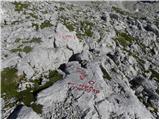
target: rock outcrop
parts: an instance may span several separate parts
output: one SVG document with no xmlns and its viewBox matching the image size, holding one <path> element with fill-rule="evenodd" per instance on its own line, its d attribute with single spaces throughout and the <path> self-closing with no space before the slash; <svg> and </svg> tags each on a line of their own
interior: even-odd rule
<svg viewBox="0 0 160 120">
<path fill-rule="evenodd" d="M 73 2 L 69 1 L 63 2 L 46 1 L 42 2 L 26 1 L 16 1 L 10 2 L 3 1 L 1 7 L 2 9 L 1 14 L 2 18 L 1 23 L 1 57 L 2 61 L 1 72 L 1 89 L 2 93 L 1 98 L 2 110 L 2 118 L 7 118 L 32 119 L 36 118 L 49 119 L 135 119 L 159 119 L 158 110 L 159 106 L 159 74 L 158 70 L 159 64 L 159 52 L 158 48 L 159 38 L 159 30 L 158 1 L 150 2 L 126 1 L 121 1 Z"/>
</svg>

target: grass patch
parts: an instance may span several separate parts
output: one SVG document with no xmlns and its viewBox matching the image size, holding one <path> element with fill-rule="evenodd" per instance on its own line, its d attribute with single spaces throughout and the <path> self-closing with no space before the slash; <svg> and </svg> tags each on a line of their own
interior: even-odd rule
<svg viewBox="0 0 160 120">
<path fill-rule="evenodd" d="M 87 21 L 82 21 L 80 22 L 81 24 L 81 29 L 85 36 L 92 37 L 93 34 L 92 29 L 92 27 L 95 25 L 91 22 Z"/>
<path fill-rule="evenodd" d="M 31 88 L 27 88 L 26 90 L 20 91 L 17 97 L 18 97 L 18 100 L 23 102 L 26 106 L 30 107 L 32 101 L 33 102 L 36 100 L 33 94 L 31 93 L 33 92 Z"/>
<path fill-rule="evenodd" d="M 36 97 L 33 93 L 33 88 L 27 88 L 26 90 L 19 92 L 17 97 L 18 101 L 20 101 L 24 103 L 24 105 L 28 106 L 26 107 L 31 107 L 33 110 L 34 111 L 39 114 L 43 113 L 42 112 L 42 110 L 43 106 L 39 104 L 35 103 L 36 99 Z"/>
<path fill-rule="evenodd" d="M 42 113 L 42 105 L 38 104 L 35 103 L 36 99 L 36 95 L 35 97 L 33 93 L 34 92 L 33 90 L 35 89 L 31 88 L 28 88 L 25 90 L 18 92 L 17 93 L 18 85 L 19 81 L 25 78 L 23 77 L 25 76 L 18 76 L 17 74 L 17 70 L 14 68 L 6 68 L 2 71 L 1 72 L 1 91 L 4 95 L 5 92 L 5 95 L 1 97 L 3 97 L 5 99 L 10 99 L 14 97 L 16 100 L 17 101 L 23 102 L 25 106 L 32 107 L 33 110 L 38 113 Z M 14 106 L 15 105 L 11 104 L 12 106 L 11 106 L 7 104 L 7 105 L 4 106 L 6 107 L 10 107 Z"/>
<path fill-rule="evenodd" d="M 12 3 L 15 5 L 15 11 L 19 11 L 18 12 L 22 11 L 27 8 L 28 8 L 29 4 L 28 3 L 16 2 L 16 1 Z"/>
<path fill-rule="evenodd" d="M 20 23 L 21 21 L 16 20 L 16 21 L 11 22 L 11 25 L 15 25 L 16 23 Z"/>
<path fill-rule="evenodd" d="M 23 50 L 23 52 L 28 53 L 32 51 L 32 47 L 28 46 L 25 46 Z"/>
<path fill-rule="evenodd" d="M 47 88 L 52 85 L 57 81 L 63 79 L 63 76 L 62 75 L 57 72 L 59 71 L 54 70 L 53 71 L 49 71 L 49 81 L 44 84 L 45 85 L 40 86 L 34 90 L 34 93 L 37 93 L 46 88 Z"/>
<path fill-rule="evenodd" d="M 19 48 L 11 49 L 11 52 L 15 52 L 13 53 L 18 52 L 23 52 L 28 53 L 32 51 L 32 47 L 28 46 L 23 47 L 25 48 Z"/>
<path fill-rule="evenodd" d="M 117 37 L 114 39 L 119 42 L 119 44 L 123 46 L 124 47 L 126 47 L 134 41 L 134 38 L 128 34 L 123 32 L 117 32 Z"/>
<path fill-rule="evenodd" d="M 22 52 L 22 49 L 20 48 L 14 48 L 16 49 L 12 49 L 11 52 Z"/>
<path fill-rule="evenodd" d="M 59 11 L 64 11 L 65 9 L 66 8 L 60 7 L 59 6 Z"/>
<path fill-rule="evenodd" d="M 34 85 L 34 87 L 30 87 L 25 90 L 18 92 L 17 93 L 18 85 L 19 81 L 25 78 L 23 77 L 25 76 L 18 76 L 17 74 L 17 70 L 14 68 L 5 68 L 1 73 L 1 79 L 2 77 L 1 84 L 1 89 L 2 93 L 6 93 L 4 97 L 8 99 L 11 99 L 13 96 L 16 100 L 17 101 L 25 103 L 23 104 L 25 105 L 32 108 L 36 113 L 41 114 L 43 106 L 39 104 L 36 103 L 37 98 L 36 98 L 38 93 L 42 90 L 43 90 L 49 87 L 55 83 L 57 81 L 63 79 L 63 76 L 60 74 L 59 74 L 57 70 L 49 71 L 49 81 L 47 82 L 43 85 L 41 85 L 42 79 L 37 79 L 33 81 Z"/>
<path fill-rule="evenodd" d="M 68 30 L 72 32 L 73 31 L 75 30 L 74 25 L 70 20 L 69 22 L 69 19 L 62 16 L 61 15 L 60 19 L 67 28 Z"/>
<path fill-rule="evenodd" d="M 23 43 L 41 43 L 42 41 L 40 37 L 34 37 L 29 41 L 23 41 Z"/>
<path fill-rule="evenodd" d="M 42 29 L 53 26 L 50 22 L 49 20 L 45 20 L 42 24 L 41 22 L 40 28 Z"/>
<path fill-rule="evenodd" d="M 112 5 L 112 10 L 113 10 L 118 13 L 124 15 L 129 15 L 129 12 L 125 11 L 120 8 L 113 6 Z"/>
<path fill-rule="evenodd" d="M 1 91 L 2 93 L 6 93 L 6 94 L 9 98 L 11 97 L 15 97 L 17 94 L 17 85 L 18 81 L 20 81 L 22 77 L 17 75 L 17 70 L 15 68 L 11 68 L 7 67 L 9 68 L 4 68 L 2 72 L 1 70 Z"/>
<path fill-rule="evenodd" d="M 152 69 L 150 69 L 151 73 L 152 73 L 150 77 L 150 79 L 155 78 L 158 80 L 159 80 L 159 73 Z"/>
<path fill-rule="evenodd" d="M 20 38 L 16 38 L 15 42 L 17 43 L 21 41 L 21 39 Z"/>
<path fill-rule="evenodd" d="M 27 13 L 33 18 L 38 19 L 38 16 L 34 13 Z"/>
<path fill-rule="evenodd" d="M 103 78 L 110 80 L 112 79 L 108 73 L 103 67 L 101 64 L 100 67 L 103 73 Z"/>
<path fill-rule="evenodd" d="M 35 26 L 35 30 L 38 31 L 39 29 L 39 25 L 36 23 L 32 23 L 32 27 L 34 28 Z"/>
<path fill-rule="evenodd" d="M 69 30 L 70 31 L 74 31 L 74 26 L 71 22 L 65 21 L 64 20 L 64 24 Z"/>
<path fill-rule="evenodd" d="M 42 108 L 44 107 L 40 104 L 32 103 L 34 104 L 31 104 L 32 109 L 37 113 L 40 114 L 42 113 Z"/>
</svg>

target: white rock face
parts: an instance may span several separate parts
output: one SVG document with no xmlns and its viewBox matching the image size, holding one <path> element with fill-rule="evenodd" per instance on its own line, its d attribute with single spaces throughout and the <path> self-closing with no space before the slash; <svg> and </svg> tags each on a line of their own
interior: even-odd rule
<svg viewBox="0 0 160 120">
<path fill-rule="evenodd" d="M 79 41 L 77 37 L 75 32 L 69 32 L 69 30 L 63 25 L 59 23 L 57 26 L 56 30 L 55 41 L 56 46 L 60 48 L 63 47 L 67 47 L 73 51 L 75 53 L 73 54 L 80 53 L 82 50 L 82 45 Z"/>
<path fill-rule="evenodd" d="M 76 34 L 72 32 L 69 32 L 67 28 L 63 25 L 62 24 L 58 24 L 57 29 L 57 31 L 55 35 L 55 43 L 57 48 L 52 48 L 36 47 L 32 52 L 28 54 L 23 58 L 22 59 L 20 63 L 18 63 L 18 69 L 22 74 L 23 72 L 25 73 L 27 78 L 30 79 L 33 75 L 35 71 L 42 73 L 44 70 L 47 71 L 51 69 L 55 69 L 59 67 L 61 63 L 67 63 L 72 54 L 79 53 L 82 51 L 82 44 L 81 44 L 76 36 Z M 34 66 L 34 70 L 32 69 Z M 53 40 L 52 42 L 54 42 Z"/>
<path fill-rule="evenodd" d="M 34 49 L 32 53 L 28 54 L 24 59 L 23 57 L 24 61 L 25 61 L 30 63 L 32 67 L 35 67 L 35 70 L 39 72 L 41 72 L 45 70 L 54 69 L 58 67 L 59 67 L 60 64 L 65 63 L 67 62 L 69 58 L 72 54 L 72 51 L 68 50 L 69 49 L 59 48 L 56 49 L 54 48 L 49 49 L 45 48 L 37 48 L 35 49 Z"/>
<path fill-rule="evenodd" d="M 156 119 L 160 118 L 158 109 L 159 101 L 159 76 L 158 65 L 159 57 L 158 15 L 158 2 L 154 1 L 134 1 L 130 2 L 122 1 L 111 1 L 91 2 L 87 1 L 79 2 L 70 2 L 72 1 L 62 2 L 47 1 L 39 2 L 29 1 L 21 2 L 3 2 L 1 6 L 2 7 L 1 34 L 1 50 L 2 62 L 1 69 L 4 78 L 1 79 L 1 87 L 3 92 L 0 101 L 2 105 L 2 118 L 37 119 Z M 17 70 L 17 76 L 12 74 L 12 70 L 4 68 L 13 68 Z M 15 90 L 5 89 L 8 83 Z M 42 110 L 42 113 L 37 113 L 33 105 L 37 105 L 37 110 Z"/>
<path fill-rule="evenodd" d="M 61 117 L 74 118 L 80 118 L 85 114 L 84 118 L 86 119 L 97 118 L 108 118 L 114 114 L 113 116 L 117 117 L 120 116 L 126 118 L 134 118 L 136 113 L 136 118 L 153 118 L 153 116 L 146 109 L 138 100 L 134 95 L 134 94 L 131 90 L 130 92 L 129 86 L 125 85 L 124 81 L 119 78 L 115 79 L 112 79 L 112 82 L 108 82 L 108 80 L 104 80 L 103 78 L 103 74 L 100 69 L 98 64 L 96 63 L 92 63 L 89 65 L 87 70 L 80 67 L 79 66 L 77 62 L 77 64 L 73 63 L 74 64 L 69 64 L 67 69 L 69 70 L 70 75 L 67 76 L 67 78 L 54 84 L 53 86 L 45 90 L 38 94 L 38 99 L 37 97 L 38 103 L 39 103 L 43 105 L 43 112 L 42 117 L 47 118 L 56 118 Z M 76 106 L 78 107 L 75 110 L 77 113 L 77 116 L 74 116 L 74 114 L 70 114 L 70 111 Z M 73 106 L 69 108 L 67 112 L 66 108 L 69 103 Z M 124 88 L 123 92 L 118 90 L 118 86 Z M 115 81 L 119 81 L 119 85 L 114 83 Z M 114 84 L 115 88 L 111 88 Z M 62 103 L 65 106 L 61 106 Z M 58 109 L 59 111 L 54 111 Z M 84 77 L 84 79 L 80 79 L 83 78 Z M 61 110 L 59 108 L 60 106 Z M 127 113 L 129 112 L 130 114 Z"/>
</svg>

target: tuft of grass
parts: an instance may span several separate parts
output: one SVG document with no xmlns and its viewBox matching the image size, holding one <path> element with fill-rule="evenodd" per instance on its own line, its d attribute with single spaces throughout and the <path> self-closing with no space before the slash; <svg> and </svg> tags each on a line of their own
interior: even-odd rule
<svg viewBox="0 0 160 120">
<path fill-rule="evenodd" d="M 34 104 L 31 104 L 32 109 L 37 113 L 40 114 L 42 113 L 42 108 L 44 107 L 40 104 L 32 103 Z"/>
<path fill-rule="evenodd" d="M 21 41 L 21 39 L 20 38 L 16 38 L 15 42 L 17 42 L 17 43 Z"/>
<path fill-rule="evenodd" d="M 70 22 L 65 21 L 64 24 L 69 30 L 70 31 L 74 31 L 74 25 Z"/>
<path fill-rule="evenodd" d="M 23 43 L 41 43 L 42 41 L 40 37 L 34 37 L 29 41 L 23 41 Z"/>
<path fill-rule="evenodd" d="M 23 48 L 23 52 L 28 53 L 32 51 L 32 47 L 28 46 L 26 46 Z"/>
<path fill-rule="evenodd" d="M 17 69 L 13 68 L 11 68 L 7 67 L 9 68 L 4 68 L 2 72 L 1 70 L 1 90 L 2 94 L 6 93 L 4 94 L 6 95 L 2 96 L 5 100 L 10 99 L 14 97 L 16 100 L 17 101 L 25 103 L 23 104 L 29 107 L 32 107 L 33 110 L 39 114 L 40 113 L 42 113 L 42 108 L 43 106 L 39 104 L 37 104 L 35 103 L 36 99 L 36 97 L 34 93 L 32 92 L 34 92 L 34 88 L 28 88 L 25 90 L 19 92 L 17 91 L 18 87 L 18 84 L 20 80 L 24 79 L 24 76 L 18 76 L 17 73 Z M 5 105 L 5 107 L 12 107 L 13 105 L 14 104 Z"/>
<path fill-rule="evenodd" d="M 54 71 L 50 71 L 49 74 L 49 79 L 52 81 L 56 81 L 64 78 L 63 77 L 61 74 L 59 74 L 57 70 L 52 70 Z"/>
<path fill-rule="evenodd" d="M 36 100 L 34 95 L 32 93 L 32 89 L 31 88 L 27 88 L 27 89 L 19 92 L 17 97 L 19 101 L 22 101 L 26 106 L 30 107 L 32 101 L 33 102 Z"/>
<path fill-rule="evenodd" d="M 128 34 L 123 32 L 117 32 L 117 37 L 114 39 L 119 42 L 119 44 L 123 46 L 124 47 L 126 47 L 134 41 L 134 38 Z"/>
<path fill-rule="evenodd" d="M 59 6 L 59 11 L 64 11 L 65 9 L 66 8 L 60 7 Z"/>
<path fill-rule="evenodd" d="M 68 30 L 72 32 L 73 31 L 75 30 L 74 25 L 70 20 L 62 16 L 61 15 L 60 19 L 67 28 Z"/>
<path fill-rule="evenodd" d="M 50 22 L 49 20 L 45 20 L 42 24 L 41 22 L 40 28 L 42 29 L 53 26 Z"/>
<path fill-rule="evenodd" d="M 36 23 L 32 23 L 32 27 L 34 28 L 34 26 L 37 32 L 39 29 L 39 25 Z"/>
<path fill-rule="evenodd" d="M 23 48 L 19 48 L 11 49 L 11 52 L 23 52 L 28 53 L 32 51 L 32 47 L 28 46 L 26 46 L 22 49 Z"/>
<path fill-rule="evenodd" d="M 112 79 L 108 73 L 103 67 L 101 64 L 100 67 L 103 73 L 103 78 L 110 80 Z"/>
<path fill-rule="evenodd" d="M 36 19 L 38 19 L 38 16 L 34 13 L 29 13 L 30 16 Z"/>
<path fill-rule="evenodd" d="M 21 22 L 17 20 L 12 22 L 11 21 L 11 25 L 16 25 L 14 24 L 19 23 Z"/>
<path fill-rule="evenodd" d="M 152 69 L 150 69 L 151 73 L 152 73 L 150 77 L 152 79 L 153 78 L 157 78 L 155 79 L 159 80 L 159 73 L 156 71 Z"/>
<path fill-rule="evenodd" d="M 28 3 L 16 2 L 16 1 L 12 3 L 15 5 L 15 11 L 19 11 L 18 12 L 22 11 L 27 8 L 28 8 L 29 4 Z"/>
<path fill-rule="evenodd" d="M 33 83 L 36 84 L 32 88 L 30 87 L 25 90 L 18 92 L 17 93 L 18 85 L 19 81 L 23 78 L 24 80 L 24 76 L 21 76 L 21 77 L 17 75 L 17 70 L 14 68 L 5 68 L 1 73 L 1 87 L 2 93 L 6 93 L 7 98 L 9 98 L 9 99 L 13 97 L 17 100 L 15 101 L 23 102 L 24 104 L 25 105 L 32 108 L 36 113 L 41 114 L 43 106 L 35 102 L 37 98 L 36 97 L 39 92 L 44 89 L 49 87 L 55 83 L 57 81 L 62 79 L 64 77 L 60 74 L 59 74 L 57 70 L 49 71 L 49 81 L 42 85 L 41 84 L 42 78 L 34 80 Z"/>
<path fill-rule="evenodd" d="M 124 15 L 129 15 L 129 12 L 125 11 L 120 8 L 113 6 L 112 5 L 112 10 L 113 10 L 118 13 Z"/>
<path fill-rule="evenodd" d="M 81 24 L 81 29 L 84 33 L 85 36 L 92 37 L 93 34 L 92 29 L 92 28 L 94 24 L 92 22 L 86 21 L 82 21 L 80 22 Z"/>
<path fill-rule="evenodd" d="M 1 91 L 2 93 L 6 93 L 6 94 L 9 98 L 11 97 L 15 97 L 17 95 L 17 91 L 16 91 L 18 83 L 17 85 L 17 82 L 21 79 L 20 76 L 17 75 L 17 70 L 15 68 L 11 68 L 7 67 L 9 68 L 4 68 L 2 72 L 1 70 Z"/>
<path fill-rule="evenodd" d="M 11 52 L 22 52 L 22 49 L 20 48 L 14 48 L 16 49 L 11 49 Z"/>
<path fill-rule="evenodd" d="M 47 82 L 43 85 L 39 87 L 38 86 L 38 90 L 37 88 L 34 92 L 36 92 L 36 93 L 46 88 L 47 88 L 52 85 L 57 81 L 63 79 L 63 76 L 60 74 L 59 74 L 57 70 L 52 70 L 54 71 L 49 71 L 49 81 Z"/>
<path fill-rule="evenodd" d="M 18 101 L 20 101 L 24 103 L 24 105 L 25 105 L 32 108 L 33 110 L 34 111 L 39 114 L 43 113 L 42 112 L 42 110 L 43 106 L 39 104 L 37 104 L 35 103 L 36 99 L 36 97 L 34 93 L 33 92 L 34 89 L 32 88 L 26 88 L 28 89 L 19 92 L 17 97 Z"/>
<path fill-rule="evenodd" d="M 152 22 L 157 26 L 158 29 L 159 27 L 159 18 L 154 18 L 156 19 Z"/>
</svg>

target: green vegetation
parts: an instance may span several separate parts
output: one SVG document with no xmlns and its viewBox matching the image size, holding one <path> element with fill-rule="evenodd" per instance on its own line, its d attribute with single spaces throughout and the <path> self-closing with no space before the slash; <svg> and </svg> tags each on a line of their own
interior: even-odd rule
<svg viewBox="0 0 160 120">
<path fill-rule="evenodd" d="M 16 25 L 14 24 L 21 22 L 17 20 L 12 22 L 11 21 L 11 25 Z"/>
<path fill-rule="evenodd" d="M 32 51 L 32 47 L 28 46 L 25 46 L 23 50 L 23 52 L 28 53 Z"/>
<path fill-rule="evenodd" d="M 16 49 L 12 49 L 11 52 L 20 52 L 24 51 L 20 48 L 14 48 Z"/>
<path fill-rule="evenodd" d="M 35 27 L 36 31 L 40 30 L 39 29 L 39 25 L 36 23 L 32 23 L 32 27 Z"/>
<path fill-rule="evenodd" d="M 152 79 L 153 78 L 157 78 L 155 79 L 159 80 L 159 73 L 152 69 L 149 70 L 153 73 L 152 74 L 150 77 Z"/>
<path fill-rule="evenodd" d="M 38 16 L 34 13 L 29 13 L 30 16 L 36 19 L 38 19 Z"/>
<path fill-rule="evenodd" d="M 74 31 L 74 27 L 73 23 L 70 22 L 65 20 L 64 23 L 64 24 L 69 30 L 70 31 Z"/>
<path fill-rule="evenodd" d="M 49 20 L 45 20 L 42 24 L 41 22 L 40 28 L 42 29 L 53 26 L 50 22 Z"/>
<path fill-rule="evenodd" d="M 70 19 L 63 16 L 60 16 L 60 20 L 67 28 L 68 29 L 70 30 L 68 31 L 76 31 L 76 33 L 77 37 L 81 39 L 86 36 L 88 37 L 92 37 L 93 33 L 92 29 L 94 25 L 95 24 L 87 20 L 83 21 L 76 21 L 76 23 L 75 23 L 71 20 Z M 78 25 L 80 26 L 76 28 L 76 25 Z"/>
<path fill-rule="evenodd" d="M 134 38 L 128 34 L 123 32 L 117 32 L 117 37 L 114 39 L 120 43 L 120 45 L 122 45 L 124 47 L 126 47 L 134 41 Z"/>
<path fill-rule="evenodd" d="M 91 22 L 87 21 L 83 21 L 79 22 L 81 23 L 81 29 L 83 32 L 85 36 L 92 37 L 93 34 L 92 29 L 92 27 L 95 25 Z"/>
<path fill-rule="evenodd" d="M 11 50 L 11 52 L 23 52 L 28 53 L 32 51 L 32 47 L 28 46 L 26 46 L 22 49 L 23 48 L 16 48 Z"/>
<path fill-rule="evenodd" d="M 17 43 L 21 41 L 20 37 L 19 39 L 18 37 L 15 41 L 16 43 L 17 41 Z"/>
<path fill-rule="evenodd" d="M 82 38 L 86 36 L 88 37 L 92 37 L 93 34 L 92 29 L 92 27 L 95 25 L 91 22 L 87 21 L 80 21 L 80 30 L 82 31 L 77 30 L 76 32 L 76 36 L 80 39 L 84 39 Z"/>
<path fill-rule="evenodd" d="M 18 85 L 19 81 L 23 79 L 23 80 L 25 79 L 24 76 L 18 76 L 17 74 L 17 70 L 14 68 L 5 68 L 1 73 L 1 90 L 2 94 L 5 94 L 2 97 L 5 99 L 9 99 L 13 97 L 18 101 L 25 103 L 23 104 L 29 107 L 32 107 L 33 110 L 39 114 L 43 113 L 42 112 L 42 108 L 43 106 L 39 104 L 35 103 L 37 94 L 38 93 L 42 90 L 49 87 L 55 83 L 57 81 L 62 79 L 63 78 L 61 74 L 57 73 L 59 72 L 55 70 L 51 71 L 49 71 L 49 81 L 42 85 L 41 84 L 42 79 L 37 79 L 33 81 L 34 85 L 34 87 L 32 88 L 30 87 L 25 90 L 18 92 L 17 93 Z M 8 106 L 7 104 L 6 106 Z"/>
<path fill-rule="evenodd" d="M 20 91 L 17 97 L 18 97 L 18 100 L 23 102 L 26 106 L 30 107 L 32 101 L 33 102 L 36 100 L 32 92 L 33 92 L 31 88 L 27 88 L 26 90 Z"/>
<path fill-rule="evenodd" d="M 44 84 L 45 85 L 40 86 L 33 91 L 36 93 L 46 88 L 47 88 L 52 85 L 57 81 L 63 79 L 63 76 L 62 75 L 57 72 L 59 71 L 54 70 L 53 71 L 49 71 L 49 81 Z"/>
<path fill-rule="evenodd" d="M 112 79 L 108 73 L 103 67 L 101 64 L 100 67 L 103 73 L 103 78 L 110 80 Z"/>
<path fill-rule="evenodd" d="M 40 84 L 41 86 L 42 78 L 37 79 L 33 80 L 34 86 L 35 88 L 39 87 Z"/>
<path fill-rule="evenodd" d="M 23 41 L 23 43 L 38 43 L 42 42 L 41 38 L 39 37 L 34 37 L 29 41 Z"/>
<path fill-rule="evenodd" d="M 72 23 L 69 19 L 62 16 L 61 15 L 60 19 L 67 28 L 68 29 L 70 30 L 68 31 L 74 31 L 75 30 L 73 22 Z"/>
<path fill-rule="evenodd" d="M 120 8 L 113 6 L 112 5 L 112 10 L 114 10 L 114 11 L 123 15 L 129 15 L 129 12 L 125 11 Z"/>
<path fill-rule="evenodd" d="M 57 81 L 62 79 L 63 78 L 61 74 L 57 73 L 59 72 L 55 70 L 51 71 L 49 73 L 49 81 L 47 82 L 43 85 L 41 85 L 41 83 L 42 79 L 40 78 L 33 81 L 34 85 L 34 87 L 32 88 L 28 88 L 25 90 L 20 92 L 18 96 L 19 101 L 23 101 L 23 103 L 27 106 L 32 107 L 32 108 L 35 112 L 40 113 L 42 112 L 42 105 L 38 104 L 35 103 L 37 94 L 38 93 L 44 89 L 49 87 L 55 83 Z"/>
<path fill-rule="evenodd" d="M 63 7 L 59 7 L 59 11 L 64 11 L 65 9 Z"/>
<path fill-rule="evenodd" d="M 12 3 L 15 5 L 15 11 L 19 11 L 18 12 L 22 11 L 27 8 L 28 8 L 29 4 L 28 3 L 16 2 L 16 1 Z"/>
<path fill-rule="evenodd" d="M 157 26 L 158 29 L 159 27 L 159 18 L 154 18 L 156 19 L 152 22 Z"/>
<path fill-rule="evenodd" d="M 46 9 L 45 11 L 40 11 L 44 14 L 47 14 L 48 12 Z"/>
<path fill-rule="evenodd" d="M 152 113 L 157 113 L 158 111 L 157 107 L 156 109 L 154 105 L 153 107 L 153 105 L 150 101 L 150 100 L 146 102 L 147 101 L 143 98 L 145 97 L 139 96 L 136 97 L 147 107 L 145 108 L 149 108 L 149 107 L 153 109 L 149 111 Z"/>
<path fill-rule="evenodd" d="M 31 107 L 32 107 L 32 108 L 35 112 L 40 113 L 42 112 L 42 105 L 34 103 L 36 99 L 33 93 L 33 89 L 31 88 L 27 88 L 27 89 L 23 91 L 17 92 L 18 86 L 19 81 L 25 78 L 23 77 L 25 76 L 18 76 L 17 74 L 17 70 L 14 68 L 6 68 L 2 71 L 1 72 L 1 86 L 2 84 L 1 89 L 2 94 L 6 93 L 4 94 L 6 95 L 1 96 L 5 99 L 11 99 L 13 97 L 18 101 L 19 101 L 23 102 L 26 106 Z M 8 104 L 4 107 L 10 107 L 14 106 L 14 104 Z M 30 103 L 34 102 L 33 103 L 33 104 Z"/>
<path fill-rule="evenodd" d="M 17 94 L 17 90 L 16 92 L 17 87 L 18 83 L 17 85 L 18 81 L 20 81 L 22 78 L 22 76 L 18 76 L 17 74 L 17 70 L 14 68 L 4 68 L 3 72 L 2 70 L 1 73 L 1 91 L 2 93 L 6 93 L 9 98 L 11 97 L 15 97 Z"/>
<path fill-rule="evenodd" d="M 40 114 L 42 113 L 42 108 L 44 107 L 40 104 L 32 103 L 34 104 L 31 104 L 32 109 L 37 113 Z"/>
<path fill-rule="evenodd" d="M 112 6 L 112 10 L 122 15 L 126 15 L 135 19 L 142 18 L 142 15 L 140 15 L 140 18 L 138 14 L 139 13 L 132 13 L 125 10 L 122 10 L 122 9 L 115 6 Z"/>
</svg>

